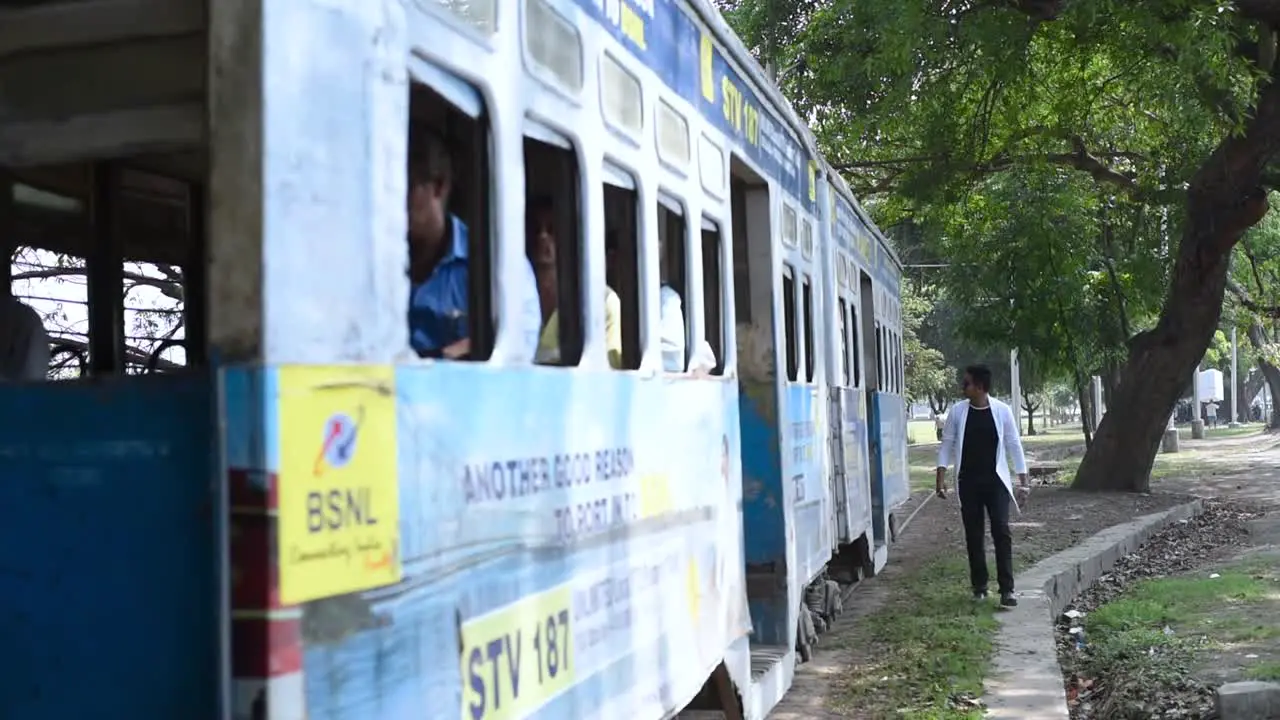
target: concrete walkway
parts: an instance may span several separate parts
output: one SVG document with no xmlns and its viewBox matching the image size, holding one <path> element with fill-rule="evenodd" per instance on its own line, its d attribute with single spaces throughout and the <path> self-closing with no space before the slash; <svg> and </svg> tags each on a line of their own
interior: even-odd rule
<svg viewBox="0 0 1280 720">
<path fill-rule="evenodd" d="M 991 673 L 985 683 L 984 700 L 988 709 L 988 717 L 1009 720 L 1070 720 L 1062 673 L 1058 660 L 1054 629 L 1057 617 L 1078 594 L 1089 587 L 1121 558 L 1135 551 L 1153 535 L 1168 525 L 1198 514 L 1203 506 L 1197 500 L 1102 531 L 1083 543 L 1048 558 L 1018 576 L 1017 587 L 1024 588 L 1017 607 L 998 615 L 1001 625 L 996 641 L 997 650 Z"/>
</svg>

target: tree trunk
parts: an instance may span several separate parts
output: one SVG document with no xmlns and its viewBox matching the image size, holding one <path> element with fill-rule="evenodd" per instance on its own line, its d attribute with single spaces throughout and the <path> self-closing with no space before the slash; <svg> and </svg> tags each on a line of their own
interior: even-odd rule
<svg viewBox="0 0 1280 720">
<path fill-rule="evenodd" d="M 1270 82 L 1263 84 L 1244 130 L 1223 139 L 1187 184 L 1185 218 L 1170 282 L 1157 326 L 1132 338 L 1113 401 L 1079 467 L 1074 485 L 1082 489 L 1111 489 L 1144 492 L 1149 489 L 1151 468 L 1171 413 L 1194 368 L 1202 359 L 1220 320 L 1231 251 L 1247 230 L 1258 223 L 1269 210 L 1267 192 L 1263 185 L 1263 169 L 1280 155 L 1280 86 L 1272 66 Z"/>
<path fill-rule="evenodd" d="M 1027 417 L 1027 432 L 1028 436 L 1033 436 L 1038 435 L 1034 425 L 1034 421 L 1035 409 L 1026 409 Z"/>
<path fill-rule="evenodd" d="M 1254 399 L 1261 390 L 1266 378 L 1260 368 L 1256 368 L 1243 378 L 1237 389 L 1239 401 L 1239 411 L 1237 417 L 1238 422 L 1247 423 L 1253 421 L 1252 410 L 1252 404 Z"/>
<path fill-rule="evenodd" d="M 1091 447 L 1093 434 L 1092 421 L 1092 415 L 1090 411 L 1091 401 L 1091 394 L 1087 391 L 1087 387 L 1083 383 L 1083 376 L 1077 372 L 1077 395 L 1080 412 L 1080 417 L 1086 448 Z"/>
<path fill-rule="evenodd" d="M 1280 428 L 1280 404 L 1277 400 L 1280 392 L 1280 368 L 1260 360 L 1259 364 L 1271 397 L 1271 411 L 1268 428 Z"/>
<path fill-rule="evenodd" d="M 1197 251 L 1194 238 L 1184 238 L 1181 256 L 1174 270 L 1171 290 L 1166 300 L 1160 321 L 1154 330 L 1136 336 L 1131 344 L 1130 358 L 1124 369 L 1110 405 L 1078 470 L 1074 486 L 1081 489 L 1096 490 L 1104 489 L 1143 492 L 1149 491 L 1151 468 L 1169 418 L 1190 375 L 1202 357 L 1219 322 L 1228 264 L 1226 255 Z"/>
<path fill-rule="evenodd" d="M 1103 404 L 1105 408 L 1110 408 L 1120 382 L 1120 366 L 1113 362 L 1108 362 L 1104 367 L 1100 375 L 1103 394 Z"/>
<path fill-rule="evenodd" d="M 1272 408 L 1267 427 L 1274 428 L 1280 427 L 1280 402 L 1277 402 L 1277 391 L 1280 391 L 1280 369 L 1265 360 L 1265 352 L 1269 343 L 1269 339 L 1263 326 L 1258 322 L 1253 322 L 1247 333 L 1248 338 L 1251 344 L 1258 352 L 1257 364 L 1263 379 L 1269 390 Z M 1244 400 L 1246 404 L 1250 402 L 1252 395 L 1248 395 Z"/>
</svg>

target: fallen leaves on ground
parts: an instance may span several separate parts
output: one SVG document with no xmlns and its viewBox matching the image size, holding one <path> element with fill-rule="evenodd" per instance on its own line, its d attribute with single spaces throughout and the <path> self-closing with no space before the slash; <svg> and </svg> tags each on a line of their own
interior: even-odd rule
<svg viewBox="0 0 1280 720">
<path fill-rule="evenodd" d="M 1259 506 L 1205 499 L 1203 514 L 1174 524 L 1152 537 L 1139 551 L 1121 559 L 1088 590 L 1071 604 L 1057 622 L 1057 643 L 1072 720 L 1124 720 L 1128 718 L 1161 718 L 1173 720 L 1208 720 L 1213 714 L 1213 690 L 1190 678 L 1178 644 L 1162 643 L 1157 635 L 1148 645 L 1136 643 L 1132 649 L 1147 656 L 1138 663 L 1135 658 L 1097 658 L 1083 628 L 1085 616 L 1116 599 L 1138 580 L 1182 574 L 1202 566 L 1225 548 L 1247 545 L 1247 522 L 1263 513 Z M 1175 631 L 1166 626 L 1159 635 L 1171 636 Z"/>
</svg>

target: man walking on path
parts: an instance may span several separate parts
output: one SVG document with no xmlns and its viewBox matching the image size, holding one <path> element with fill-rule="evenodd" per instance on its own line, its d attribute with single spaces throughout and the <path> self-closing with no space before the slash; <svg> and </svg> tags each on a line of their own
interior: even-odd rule
<svg viewBox="0 0 1280 720">
<path fill-rule="evenodd" d="M 989 396 L 992 372 L 982 364 L 966 367 L 962 388 L 967 399 L 953 406 L 947 417 L 938 456 L 936 475 L 936 492 L 939 497 L 946 498 L 946 469 L 957 464 L 957 491 L 960 501 L 974 600 L 984 600 L 987 596 L 988 574 L 984 543 L 984 516 L 989 518 L 996 558 L 998 587 L 1001 606 L 1016 606 L 1012 560 L 1012 541 L 1009 523 L 1009 507 L 1012 500 L 1016 506 L 1012 480 L 1006 461 L 1006 451 L 1013 455 L 1014 468 L 1023 492 L 1029 492 L 1026 463 L 1018 426 L 1009 405 Z"/>
</svg>

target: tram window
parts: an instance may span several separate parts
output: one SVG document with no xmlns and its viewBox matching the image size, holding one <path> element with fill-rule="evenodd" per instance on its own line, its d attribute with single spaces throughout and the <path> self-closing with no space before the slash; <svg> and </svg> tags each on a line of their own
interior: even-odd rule
<svg viewBox="0 0 1280 720">
<path fill-rule="evenodd" d="M 815 371 L 815 344 L 814 339 L 812 289 L 809 277 L 806 273 L 802 278 L 803 341 L 804 345 L 805 377 L 805 382 L 813 382 Z"/>
<path fill-rule="evenodd" d="M 900 337 L 896 331 L 893 336 L 893 375 L 895 379 L 895 390 L 900 393 L 902 392 L 902 375 L 901 371 L 902 367 L 901 358 L 901 342 Z"/>
<path fill-rule="evenodd" d="M 660 279 L 660 336 L 664 372 L 684 373 L 688 365 L 688 349 L 691 336 L 689 314 L 684 307 L 688 292 L 688 282 L 685 250 L 687 229 L 681 205 L 670 197 L 660 194 L 658 212 L 659 267 Z"/>
<path fill-rule="evenodd" d="M 456 360 L 483 361 L 490 357 L 497 325 L 492 290 L 492 244 L 489 200 L 491 173 L 488 155 L 488 124 L 482 97 L 473 87 L 437 69 L 428 68 L 432 87 L 415 82 L 411 86 L 408 148 L 409 234 L 409 261 L 412 292 L 409 316 L 411 345 L 420 357 Z"/>
<path fill-rule="evenodd" d="M 542 311 L 543 324 L 535 360 L 543 365 L 576 366 L 581 359 L 585 340 L 584 327 L 583 278 L 585 274 L 580 204 L 577 190 L 579 173 L 575 155 L 569 141 L 536 125 L 529 125 L 524 143 L 526 198 L 526 250 L 534 269 Z"/>
<path fill-rule="evenodd" d="M 723 299 L 724 295 L 720 229 L 715 223 L 709 220 L 704 220 L 702 232 L 702 254 L 704 309 L 706 339 L 715 358 L 715 367 L 709 372 L 714 375 L 723 375 L 724 367 L 725 329 Z"/>
<path fill-rule="evenodd" d="M 898 382 L 895 355 L 896 357 L 894 332 L 890 329 L 886 328 L 886 370 L 889 378 L 890 392 L 898 392 Z"/>
<path fill-rule="evenodd" d="M 852 368 L 851 377 L 851 387 L 860 387 L 862 383 L 861 376 L 861 354 L 857 341 L 859 322 L 857 303 L 849 302 L 850 324 L 850 335 L 851 343 L 849 349 L 849 363 Z"/>
<path fill-rule="evenodd" d="M 899 341 L 898 335 L 895 331 L 892 335 L 892 375 L 894 379 L 894 386 L 895 392 L 901 392 L 900 356 Z"/>
<path fill-rule="evenodd" d="M 838 303 L 841 329 L 840 338 L 840 354 L 839 363 L 841 375 L 842 386 L 851 387 L 851 372 L 849 360 L 850 328 L 847 301 L 843 298 L 839 298 Z"/>
<path fill-rule="evenodd" d="M 9 309 L 3 313 L 13 361 L 27 359 L 20 373 L 7 366 L 0 374 L 11 379 L 71 379 L 89 375 L 129 374 L 134 375 L 176 370 L 204 362 L 204 341 L 201 272 L 189 274 L 179 261 L 204 257 L 201 189 L 194 184 L 125 166 L 122 162 L 107 161 L 90 164 L 29 169 L 34 185 L 6 173 L 0 181 L 0 225 L 10 218 L 19 221 L 26 237 L 41 238 L 41 246 L 9 246 Z"/>
<path fill-rule="evenodd" d="M 893 380 L 893 392 L 902 392 L 901 378 L 897 377 L 897 332 L 890 332 L 888 335 L 888 369 L 888 373 Z"/>
<path fill-rule="evenodd" d="M 897 375 L 897 392 L 902 392 L 902 378 L 902 348 L 902 335 L 896 332 L 893 336 L 893 374 Z"/>
<path fill-rule="evenodd" d="M 896 347 L 897 353 L 896 362 L 897 366 L 898 386 L 900 393 L 905 391 L 905 359 L 903 349 L 901 332 L 896 335 Z"/>
<path fill-rule="evenodd" d="M 751 325 L 752 320 L 752 312 L 750 272 L 750 264 L 748 251 L 747 212 L 747 183 L 737 176 L 733 174 L 730 179 L 732 223 L 734 237 L 733 248 L 734 297 L 735 323 Z"/>
<path fill-rule="evenodd" d="M 896 341 L 897 359 L 896 357 L 899 393 L 905 391 L 905 379 L 904 370 L 905 368 L 901 334 L 896 335 Z"/>
<path fill-rule="evenodd" d="M 641 292 L 639 269 L 641 261 L 637 214 L 638 200 L 633 176 L 606 164 L 604 168 L 606 181 L 603 186 L 605 219 L 606 283 L 620 301 L 620 364 L 615 365 L 622 369 L 639 369 L 643 351 L 641 340 Z"/>
<path fill-rule="evenodd" d="M 784 263 L 783 270 L 783 283 L 782 281 L 786 364 L 787 379 L 793 381 L 798 380 L 799 367 L 796 319 L 794 270 L 788 265 Z"/>
<path fill-rule="evenodd" d="M 883 329 L 878 320 L 875 325 L 875 347 L 877 366 L 877 376 L 878 380 L 876 390 L 885 391 L 888 389 L 888 377 L 885 369 L 886 365 L 884 351 Z"/>
</svg>

